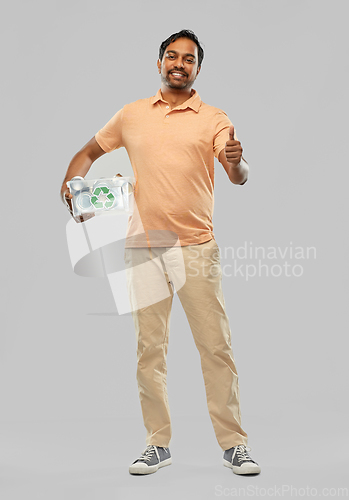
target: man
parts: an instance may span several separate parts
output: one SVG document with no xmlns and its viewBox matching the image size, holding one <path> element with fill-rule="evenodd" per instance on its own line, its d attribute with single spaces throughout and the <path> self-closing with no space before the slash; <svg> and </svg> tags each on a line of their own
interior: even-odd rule
<svg viewBox="0 0 349 500">
<path fill-rule="evenodd" d="M 171 426 L 166 384 L 166 361 L 169 331 L 169 320 L 174 290 L 173 277 L 164 265 L 165 254 L 177 241 L 183 254 L 186 278 L 183 286 L 176 290 L 187 316 L 201 358 L 208 408 L 218 442 L 224 452 L 223 464 L 238 474 L 258 474 L 261 467 L 247 454 L 247 435 L 241 426 L 238 379 L 231 347 L 231 334 L 225 308 L 221 284 L 222 275 L 219 258 L 219 250 L 214 238 L 212 222 L 214 174 L 214 155 L 219 159 L 232 183 L 242 185 L 247 181 L 249 167 L 242 157 L 242 147 L 235 134 L 233 125 L 223 111 L 203 103 L 192 86 L 201 69 L 203 50 L 195 34 L 187 29 L 171 36 L 161 44 L 157 63 L 158 71 L 161 76 L 161 88 L 155 96 L 126 105 L 77 153 L 70 164 L 60 194 L 70 203 L 71 198 L 65 183 L 76 175 L 85 176 L 95 160 L 106 152 L 122 147 L 127 149 L 136 179 L 135 195 L 136 213 L 130 218 L 125 253 L 126 267 L 137 269 L 140 262 L 155 262 L 155 256 L 160 256 L 168 287 L 168 296 L 149 305 L 135 304 L 133 311 L 137 342 L 137 379 L 144 423 L 147 430 L 146 449 L 129 467 L 130 474 L 149 474 L 172 462 L 169 446 L 171 435 Z M 131 279 L 130 296 L 139 297 L 139 287 Z M 142 285 L 150 289 L 152 280 Z"/>
</svg>

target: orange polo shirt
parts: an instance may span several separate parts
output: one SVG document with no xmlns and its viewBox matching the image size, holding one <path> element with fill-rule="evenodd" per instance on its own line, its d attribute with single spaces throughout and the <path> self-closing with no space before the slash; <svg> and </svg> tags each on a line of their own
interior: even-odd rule
<svg viewBox="0 0 349 500">
<path fill-rule="evenodd" d="M 126 247 L 136 247 L 153 246 L 166 247 L 173 245 L 168 242 L 178 238 L 181 246 L 204 243 L 214 237 L 212 220 L 214 204 L 214 156 L 218 157 L 229 137 L 230 120 L 222 110 L 203 103 L 195 89 L 187 101 L 171 110 L 169 104 L 163 98 L 160 89 L 155 96 L 125 105 L 95 136 L 96 141 L 106 153 L 124 146 L 128 153 L 136 181 L 135 188 L 135 211 L 129 220 Z"/>
</svg>

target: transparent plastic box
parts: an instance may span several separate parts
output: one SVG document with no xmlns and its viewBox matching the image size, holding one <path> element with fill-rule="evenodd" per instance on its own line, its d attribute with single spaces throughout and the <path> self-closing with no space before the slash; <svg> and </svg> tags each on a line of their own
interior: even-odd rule
<svg viewBox="0 0 349 500">
<path fill-rule="evenodd" d="M 73 197 L 71 201 L 72 202 L 73 216 L 82 216 L 87 214 L 102 215 L 109 213 L 115 214 L 120 213 L 132 214 L 134 207 L 134 193 L 135 177 L 124 177 L 116 176 L 112 178 L 102 178 L 95 180 L 86 180 L 82 178 L 74 178 L 66 183 Z"/>
</svg>

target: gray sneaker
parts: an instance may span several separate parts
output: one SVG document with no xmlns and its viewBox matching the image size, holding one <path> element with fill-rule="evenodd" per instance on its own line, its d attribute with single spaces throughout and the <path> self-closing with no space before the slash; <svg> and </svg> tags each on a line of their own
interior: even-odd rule
<svg viewBox="0 0 349 500">
<path fill-rule="evenodd" d="M 129 470 L 130 474 L 148 474 L 156 472 L 160 468 L 171 464 L 172 460 L 169 448 L 159 447 L 152 445 L 148 445 L 147 447 L 138 459 L 137 459 L 130 465 Z"/>
<path fill-rule="evenodd" d="M 227 467 L 232 468 L 235 474 L 260 474 L 261 470 L 260 466 L 249 456 L 248 451 L 251 451 L 244 445 L 239 445 L 224 451 L 223 460 L 223 465 Z"/>
</svg>

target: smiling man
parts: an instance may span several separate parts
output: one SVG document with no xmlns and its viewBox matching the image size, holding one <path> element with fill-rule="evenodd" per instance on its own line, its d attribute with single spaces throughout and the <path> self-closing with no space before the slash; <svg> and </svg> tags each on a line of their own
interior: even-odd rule
<svg viewBox="0 0 349 500">
<path fill-rule="evenodd" d="M 72 159 L 61 189 L 61 195 L 70 203 L 71 198 L 65 183 L 76 175 L 85 176 L 94 161 L 105 153 L 125 146 L 136 178 L 135 199 L 137 209 L 129 221 L 125 253 L 125 263 L 128 268 L 134 268 L 142 262 L 152 261 L 178 242 L 182 251 L 186 278 L 184 285 L 177 291 L 162 261 L 169 296 L 145 307 L 133 307 L 133 314 L 137 343 L 137 377 L 141 407 L 146 431 L 146 449 L 129 467 L 130 474 L 149 474 L 173 462 L 169 448 L 171 437 L 171 424 L 166 381 L 166 361 L 169 333 L 169 325 L 173 296 L 176 291 L 187 316 L 194 340 L 200 354 L 209 412 L 217 440 L 223 452 L 223 464 L 238 474 L 258 474 L 261 467 L 248 455 L 247 436 L 241 425 L 238 379 L 231 346 L 231 334 L 222 291 L 222 276 L 218 247 L 214 237 L 212 219 L 213 213 L 214 157 L 218 158 L 232 183 L 242 186 L 247 180 L 249 167 L 242 157 L 242 147 L 235 134 L 234 127 L 224 111 L 204 103 L 192 86 L 200 72 L 204 52 L 193 31 L 184 30 L 172 35 L 161 44 L 157 63 L 162 85 L 155 96 L 125 105 Z M 137 283 L 130 282 L 130 296 L 135 297 L 139 292 Z M 148 282 L 141 283 L 141 288 L 149 290 L 154 280 L 150 277 Z"/>
</svg>

